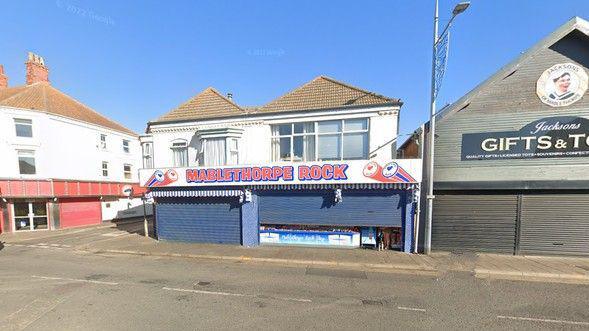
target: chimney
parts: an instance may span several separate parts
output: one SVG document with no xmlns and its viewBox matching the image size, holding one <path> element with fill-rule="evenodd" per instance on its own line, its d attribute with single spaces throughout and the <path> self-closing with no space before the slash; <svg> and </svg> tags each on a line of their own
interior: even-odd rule
<svg viewBox="0 0 589 331">
<path fill-rule="evenodd" d="M 227 93 L 227 99 L 231 100 L 232 102 L 233 100 L 233 93 Z"/>
<path fill-rule="evenodd" d="M 26 63 L 26 84 L 29 85 L 39 82 L 49 82 L 49 71 L 45 64 L 44 59 L 38 55 L 30 52 L 28 54 L 28 59 Z"/>
<path fill-rule="evenodd" d="M 8 77 L 4 74 L 4 70 L 3 65 L 0 65 L 0 89 L 7 88 L 8 86 Z"/>
</svg>

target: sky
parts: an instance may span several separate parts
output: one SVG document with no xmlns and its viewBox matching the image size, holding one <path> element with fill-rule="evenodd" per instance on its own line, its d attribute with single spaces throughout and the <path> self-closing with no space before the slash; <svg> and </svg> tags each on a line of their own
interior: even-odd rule
<svg viewBox="0 0 589 331">
<path fill-rule="evenodd" d="M 340 1 L 284 0 L 146 1 L 24 0 L 16 1 L 0 0 L 0 64 L 4 65 L 11 86 L 24 85 L 26 52 L 32 51 L 44 57 L 49 70 L 52 85 L 108 117 L 139 133 L 144 133 L 147 122 L 161 116 L 210 85 L 224 94 L 230 92 L 238 104 L 244 106 L 262 105 L 322 74 L 379 94 L 402 99 L 400 134 L 409 134 L 428 119 L 433 29 L 433 0 Z M 472 0 L 470 8 L 455 19 L 452 29 L 446 75 L 438 99 L 439 108 L 455 101 L 534 44 L 574 16 L 589 18 L 589 0 Z M 457 0 L 440 0 L 441 28 L 445 25 Z"/>
</svg>

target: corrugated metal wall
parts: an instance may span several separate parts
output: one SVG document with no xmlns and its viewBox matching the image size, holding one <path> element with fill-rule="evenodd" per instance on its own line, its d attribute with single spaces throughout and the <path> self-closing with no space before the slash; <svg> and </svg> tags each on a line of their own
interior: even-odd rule
<svg viewBox="0 0 589 331">
<path fill-rule="evenodd" d="M 522 209 L 520 243 L 520 254 L 560 254 L 589 255 L 589 194 L 539 194 L 537 195 L 523 195 L 522 200 Z"/>
<path fill-rule="evenodd" d="M 334 203 L 334 195 L 333 190 L 297 191 L 268 191 L 259 193 L 260 208 L 259 212 L 261 224 L 299 224 L 322 225 L 365 226 L 390 226 L 401 227 L 404 214 L 406 191 L 377 190 L 364 191 L 356 190 L 346 190 L 342 192 L 343 201 L 339 203 Z"/>
<path fill-rule="evenodd" d="M 434 213 L 432 229 L 432 249 L 447 251 L 472 251 L 505 253 L 514 254 L 515 246 L 518 200 L 516 195 L 465 195 L 437 195 L 434 201 Z"/>
<path fill-rule="evenodd" d="M 467 107 L 438 121 L 436 131 L 435 182 L 456 182 L 511 181 L 514 189 L 523 181 L 560 180 L 589 180 L 589 158 L 583 157 L 466 161 L 461 161 L 461 150 L 462 134 L 467 133 L 506 131 L 516 131 L 532 121 L 551 116 L 577 116 L 589 118 L 589 95 L 585 95 L 582 99 L 570 106 L 555 108 L 543 104 L 536 94 L 536 82 L 545 70 L 558 63 L 574 62 L 588 69 L 589 61 L 586 50 L 589 45 L 587 38 L 573 33 L 550 48 L 541 50 L 527 62 L 521 64 L 517 70 L 499 81 L 486 87 L 473 99 Z"/>
<path fill-rule="evenodd" d="M 241 244 L 241 210 L 237 198 L 158 198 L 156 211 L 158 239 L 166 240 L 207 243 L 236 244 Z"/>
<path fill-rule="evenodd" d="M 100 224 L 102 221 L 102 217 L 101 202 L 96 198 L 78 198 L 76 199 L 63 199 L 59 200 L 59 218 L 60 228 L 64 228 Z"/>
</svg>

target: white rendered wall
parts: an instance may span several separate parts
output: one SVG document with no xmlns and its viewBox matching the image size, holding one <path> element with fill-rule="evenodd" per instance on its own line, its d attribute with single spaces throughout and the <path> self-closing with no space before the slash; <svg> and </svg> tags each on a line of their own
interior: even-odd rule
<svg viewBox="0 0 589 331">
<path fill-rule="evenodd" d="M 141 152 L 138 138 L 106 128 L 54 115 L 41 112 L 0 107 L 0 178 L 47 179 L 58 179 L 118 182 L 138 182 L 138 170 L 141 165 Z M 17 150 L 35 150 L 35 157 L 36 175 L 19 175 Z M 14 118 L 27 119 L 32 120 L 33 138 L 16 137 Z M 107 150 L 101 150 L 99 142 L 100 134 L 107 134 Z M 123 164 L 131 164 L 131 180 L 124 179 Z M 108 177 L 102 177 L 102 161 L 109 162 L 109 172 Z M 129 154 L 123 151 L 123 139 L 129 140 Z"/>
<path fill-rule="evenodd" d="M 102 217 L 103 221 L 109 221 L 115 219 L 119 219 L 139 217 L 143 217 L 144 215 L 143 203 L 141 198 L 119 198 L 121 199 L 106 200 L 101 202 L 102 212 Z M 148 216 L 153 215 L 153 204 L 145 204 L 145 212 Z"/>
</svg>

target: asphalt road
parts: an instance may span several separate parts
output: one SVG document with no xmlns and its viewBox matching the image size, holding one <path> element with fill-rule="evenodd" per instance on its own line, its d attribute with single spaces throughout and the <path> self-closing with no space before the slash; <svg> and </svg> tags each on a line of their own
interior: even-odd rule
<svg viewBox="0 0 589 331">
<path fill-rule="evenodd" d="M 385 329 L 392 330 L 425 329 L 429 330 L 456 329 L 589 329 L 589 286 L 528 282 L 493 281 L 478 279 L 463 273 L 447 273 L 439 278 L 318 268 L 290 267 L 263 264 L 205 261 L 190 259 L 127 256 L 83 253 L 64 246 L 6 246 L 0 250 L 0 330 L 173 330 L 196 329 L 288 329 L 293 330 L 316 329 Z"/>
</svg>

